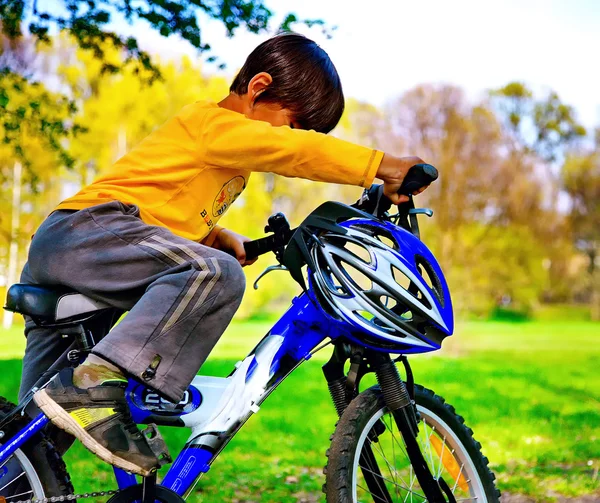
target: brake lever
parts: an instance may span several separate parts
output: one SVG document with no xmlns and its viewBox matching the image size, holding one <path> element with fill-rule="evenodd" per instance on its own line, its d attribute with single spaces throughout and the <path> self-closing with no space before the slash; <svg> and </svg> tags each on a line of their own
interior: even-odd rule
<svg viewBox="0 0 600 503">
<path fill-rule="evenodd" d="M 433 211 L 429 208 L 413 208 L 408 211 L 409 216 L 410 215 L 416 215 L 423 214 L 429 217 L 433 217 Z"/>
<path fill-rule="evenodd" d="M 258 276 L 253 285 L 254 290 L 258 290 L 258 284 L 261 279 L 269 273 L 273 271 L 280 270 L 285 271 L 289 270 L 284 266 L 280 264 L 278 265 L 273 265 L 268 267 Z"/>
</svg>

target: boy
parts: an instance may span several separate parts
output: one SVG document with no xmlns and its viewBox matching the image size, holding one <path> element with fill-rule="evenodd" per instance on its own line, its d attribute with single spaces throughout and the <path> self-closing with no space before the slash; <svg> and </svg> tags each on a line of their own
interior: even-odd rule
<svg viewBox="0 0 600 503">
<path fill-rule="evenodd" d="M 161 126 L 90 185 L 60 204 L 39 228 L 32 241 L 22 280 L 27 283 L 65 285 L 93 298 L 129 312 L 122 322 L 100 341 L 83 364 L 63 370 L 33 396 L 36 403 L 56 425 L 74 435 L 102 459 L 133 473 L 148 475 L 158 462 L 130 417 L 124 395 L 127 375 L 143 382 L 171 401 L 178 401 L 230 321 L 243 296 L 245 279 L 241 266 L 246 264 L 244 238 L 215 224 L 246 186 L 252 171 L 269 171 L 286 176 L 369 187 L 375 176 L 384 181 L 384 192 L 395 204 L 407 199 L 396 194 L 409 167 L 422 161 L 417 157 L 398 158 L 325 135 L 339 122 L 345 104 L 339 77 L 327 54 L 315 42 L 296 34 L 283 34 L 262 43 L 250 55 L 230 88 L 230 94 L 219 103 L 198 102 L 184 108 L 177 116 Z M 22 397 L 63 351 L 62 340 L 27 320 L 27 343 L 21 389 Z"/>
</svg>

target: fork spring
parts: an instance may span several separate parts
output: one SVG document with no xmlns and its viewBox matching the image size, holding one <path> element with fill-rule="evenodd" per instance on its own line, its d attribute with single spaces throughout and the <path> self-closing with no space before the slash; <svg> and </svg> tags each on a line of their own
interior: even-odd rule
<svg viewBox="0 0 600 503">
<path fill-rule="evenodd" d="M 342 377 L 328 383 L 329 391 L 337 413 L 340 418 L 348 404 L 346 394 L 346 377 Z"/>
</svg>

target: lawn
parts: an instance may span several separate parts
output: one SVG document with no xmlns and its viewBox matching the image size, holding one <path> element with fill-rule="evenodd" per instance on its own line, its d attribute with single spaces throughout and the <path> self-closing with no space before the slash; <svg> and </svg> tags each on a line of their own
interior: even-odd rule
<svg viewBox="0 0 600 503">
<path fill-rule="evenodd" d="M 452 403 L 473 429 L 498 478 L 498 484 L 503 492 L 523 495 L 539 501 L 593 494 L 600 497 L 600 323 L 554 321 L 514 323 L 472 322 L 460 324 L 454 337 L 447 341 L 438 355 L 412 357 L 417 382 L 433 389 Z M 326 448 L 336 420 L 320 368 L 320 362 L 329 355 L 324 352 L 298 369 L 267 401 L 226 449 L 197 487 L 191 501 L 214 502 L 269 502 L 322 501 L 320 489 L 325 477 L 321 473 Z M 243 357 L 269 327 L 265 322 L 233 323 L 200 373 L 225 376 L 237 360 Z M 112 488 L 111 471 L 77 445 L 66 457 L 77 492 Z M 0 333 L 0 353 L 5 360 L 0 385 L 0 393 L 14 400 L 18 384 L 23 341 L 18 329 Z M 166 429 L 165 433 L 173 454 L 186 439 L 186 431 Z"/>
</svg>

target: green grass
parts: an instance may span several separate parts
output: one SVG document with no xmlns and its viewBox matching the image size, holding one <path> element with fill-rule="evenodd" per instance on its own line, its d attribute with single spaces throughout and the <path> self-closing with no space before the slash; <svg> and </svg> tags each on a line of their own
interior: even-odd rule
<svg viewBox="0 0 600 503">
<path fill-rule="evenodd" d="M 417 381 L 445 397 L 473 429 L 498 478 L 498 486 L 506 492 L 523 494 L 541 501 L 550 501 L 561 496 L 600 495 L 600 324 L 582 321 L 512 323 L 468 322 L 459 326 L 454 337 L 447 340 L 438 355 L 416 356 L 411 359 Z M 319 365 L 329 355 L 324 351 L 298 369 L 263 405 L 258 415 L 250 420 L 217 460 L 198 486 L 195 500 L 209 503 L 225 501 L 269 502 L 322 501 L 320 489 L 325 477 L 321 474 L 325 451 L 336 420 Z M 226 376 L 236 360 L 241 359 L 270 327 L 265 321 L 232 324 L 201 373 Z M 65 456 L 78 492 L 110 488 L 114 485 L 110 471 L 78 445 Z M 0 336 L 3 372 L 0 378 L 0 393 L 14 399 L 18 384 L 23 341 L 18 328 Z M 172 452 L 176 452 L 188 436 L 185 431 L 164 429 Z"/>
</svg>

